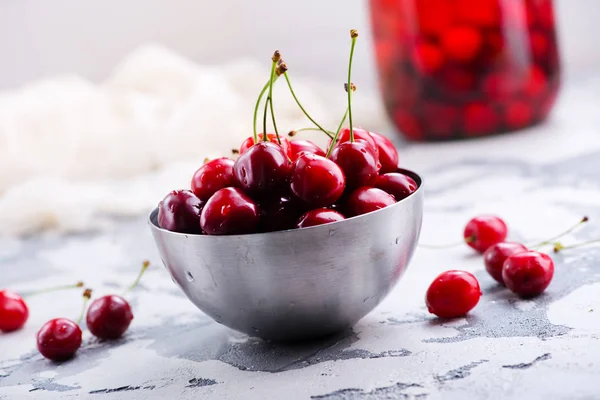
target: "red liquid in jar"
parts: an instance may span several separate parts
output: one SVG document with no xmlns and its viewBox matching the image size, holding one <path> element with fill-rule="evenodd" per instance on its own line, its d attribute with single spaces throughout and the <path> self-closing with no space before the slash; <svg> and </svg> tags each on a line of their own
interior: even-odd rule
<svg viewBox="0 0 600 400">
<path fill-rule="evenodd" d="M 400 132 L 409 140 L 422 141 L 446 140 L 490 135 L 524 128 L 544 120 L 552 108 L 560 85 L 560 69 L 552 0 L 370 0 L 371 18 L 381 89 L 388 114 Z"/>
</svg>

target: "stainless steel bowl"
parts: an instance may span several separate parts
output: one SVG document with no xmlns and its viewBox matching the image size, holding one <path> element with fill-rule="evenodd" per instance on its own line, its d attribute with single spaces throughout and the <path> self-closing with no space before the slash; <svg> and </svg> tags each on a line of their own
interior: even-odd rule
<svg viewBox="0 0 600 400">
<path fill-rule="evenodd" d="M 422 222 L 423 198 L 423 180 L 413 171 L 399 170 L 415 178 L 420 188 L 406 199 L 378 211 L 329 224 L 302 229 L 256 234 L 223 236 L 193 235 L 171 232 L 157 227 L 157 209 L 150 214 L 149 223 L 162 260 L 175 281 L 194 304 L 218 323 L 253 336 L 279 341 L 303 340 L 328 335 L 352 326 L 379 304 L 394 286 L 407 268 L 417 244 Z"/>
</svg>

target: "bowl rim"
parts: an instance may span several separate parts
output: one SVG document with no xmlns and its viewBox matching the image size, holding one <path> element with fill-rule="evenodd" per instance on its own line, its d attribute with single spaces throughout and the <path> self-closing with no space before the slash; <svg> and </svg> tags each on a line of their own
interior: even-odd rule
<svg viewBox="0 0 600 400">
<path fill-rule="evenodd" d="M 210 235 L 190 233 L 183 233 L 170 231 L 160 227 L 153 221 L 153 217 L 158 214 L 158 207 L 155 207 L 150 213 L 147 221 L 151 228 L 164 234 L 175 236 L 206 238 L 206 240 L 217 238 L 243 238 L 273 235 L 290 232 L 305 232 L 310 230 L 321 229 L 325 226 L 332 228 L 349 221 L 365 218 L 376 213 L 383 212 L 408 201 L 416 195 L 423 191 L 424 179 L 414 171 L 402 168 L 398 168 L 395 172 L 401 173 L 409 176 L 415 180 L 418 185 L 417 190 L 405 198 L 389 206 L 364 214 L 325 224 L 303 228 L 282 230 L 269 232 L 259 232 L 246 234 L 224 235 Z"/>
</svg>

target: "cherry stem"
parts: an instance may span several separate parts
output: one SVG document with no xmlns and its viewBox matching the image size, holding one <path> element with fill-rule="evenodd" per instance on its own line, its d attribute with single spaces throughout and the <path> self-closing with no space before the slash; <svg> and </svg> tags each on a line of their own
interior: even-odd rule
<svg viewBox="0 0 600 400">
<path fill-rule="evenodd" d="M 267 99 L 270 109 L 272 120 L 274 130 L 279 144 L 281 145 L 281 140 L 278 131 L 275 117 L 274 113 L 273 100 L 273 87 L 275 79 L 275 72 L 277 64 L 280 59 L 280 54 L 278 50 L 276 50 L 272 58 L 272 65 L 269 84 L 269 93 Z M 263 121 L 263 133 L 264 137 L 268 137 L 266 130 L 266 117 Z M 266 116 L 266 109 L 265 114 Z"/>
<path fill-rule="evenodd" d="M 339 124 L 334 136 L 329 147 L 327 151 L 326 158 L 327 156 L 328 158 L 332 151 L 338 140 L 341 129 L 347 118 L 349 113 L 349 108 L 347 108 L 345 113 L 342 119 Z"/>
<path fill-rule="evenodd" d="M 465 238 L 463 241 L 455 243 L 449 244 L 439 245 L 419 244 L 417 245 L 424 248 L 437 249 L 442 249 L 456 247 L 466 243 L 470 243 L 476 240 L 476 236 L 472 236 Z"/>
<path fill-rule="evenodd" d="M 88 288 L 86 288 L 83 293 L 84 300 L 82 310 L 79 317 L 78 318 L 76 323 L 78 325 L 82 322 L 87 306 L 92 294 L 92 290 Z"/>
<path fill-rule="evenodd" d="M 321 129 L 317 128 L 307 128 L 309 127 L 305 128 L 296 129 L 287 134 L 289 135 L 288 136 L 292 137 L 296 135 L 296 133 L 306 131 L 318 131 L 322 132 Z M 331 138 L 333 138 L 335 134 L 333 132 L 327 131 L 328 136 Z"/>
<path fill-rule="evenodd" d="M 283 74 L 286 80 L 289 89 L 296 103 L 307 118 L 319 129 L 316 130 L 319 130 L 323 132 L 331 138 L 333 137 L 333 135 L 325 129 L 311 117 L 302 105 L 296 95 L 293 89 L 287 72 L 284 72 Z"/>
<path fill-rule="evenodd" d="M 253 122 L 253 131 L 254 143 L 258 143 L 257 124 L 257 118 L 258 112 L 262 98 L 269 87 L 270 85 L 270 81 L 265 84 L 265 85 L 261 91 L 255 105 Z"/>
<path fill-rule="evenodd" d="M 72 289 L 79 288 L 83 287 L 84 283 L 80 281 L 75 284 L 67 285 L 62 285 L 48 288 L 28 293 L 22 296 L 24 298 L 29 298 L 37 295 L 42 294 L 59 291 Z"/>
<path fill-rule="evenodd" d="M 150 261 L 145 260 L 142 265 L 142 267 L 135 281 L 124 291 L 124 295 L 135 288 L 139 283 L 143 275 L 150 265 Z"/>
<path fill-rule="evenodd" d="M 588 216 L 584 216 L 579 222 L 571 227 L 565 231 L 547 240 L 541 242 L 529 247 L 533 249 L 539 248 L 547 245 L 554 244 L 556 240 L 567 235 L 589 220 Z"/>
<path fill-rule="evenodd" d="M 267 115 L 268 107 L 270 100 L 270 99 L 267 95 L 267 98 L 265 102 L 263 118 L 263 141 L 266 142 L 270 141 L 266 132 L 266 127 Z"/>
<path fill-rule="evenodd" d="M 560 242 L 555 242 L 554 245 L 553 251 L 556 253 L 561 252 L 559 251 L 566 250 L 576 248 L 589 245 L 591 244 L 595 244 L 600 243 L 600 240 L 594 239 L 596 240 L 593 240 L 582 242 L 567 246 L 562 245 Z"/>
<path fill-rule="evenodd" d="M 358 31 L 354 29 L 350 31 L 352 41 L 351 42 L 351 47 L 349 60 L 348 73 L 347 89 L 348 109 L 348 114 L 350 133 L 350 143 L 354 142 L 353 122 L 352 115 L 351 100 L 352 96 L 351 81 L 351 76 L 353 56 L 356 42 L 356 38 L 358 37 Z"/>
</svg>

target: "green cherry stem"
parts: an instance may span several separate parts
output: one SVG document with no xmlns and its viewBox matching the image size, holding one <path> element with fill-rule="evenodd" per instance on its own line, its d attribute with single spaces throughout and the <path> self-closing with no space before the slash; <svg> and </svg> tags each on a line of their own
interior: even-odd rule
<svg viewBox="0 0 600 400">
<path fill-rule="evenodd" d="M 257 120 L 258 112 L 262 98 L 266 92 L 270 85 L 270 81 L 265 84 L 265 85 L 261 91 L 255 105 L 253 123 L 253 131 L 254 143 L 258 143 L 257 124 Z"/>
<path fill-rule="evenodd" d="M 92 290 L 88 288 L 86 288 L 83 293 L 84 300 L 82 310 L 76 322 L 77 326 L 78 325 L 82 322 L 87 306 L 92 294 Z"/>
<path fill-rule="evenodd" d="M 83 282 L 80 281 L 75 284 L 67 285 L 62 285 L 48 288 L 40 290 L 27 293 L 21 296 L 24 298 L 28 298 L 41 294 L 71 289 L 80 288 L 84 286 Z"/>
<path fill-rule="evenodd" d="M 353 56 L 356 42 L 356 38 L 358 37 L 358 32 L 355 28 L 350 31 L 351 41 L 351 47 L 349 60 L 348 73 L 347 88 L 348 110 L 348 115 L 350 134 L 350 142 L 354 142 L 353 122 L 352 115 L 351 100 L 352 96 L 351 83 L 351 76 Z"/>
<path fill-rule="evenodd" d="M 341 129 L 347 118 L 349 113 L 349 108 L 347 108 L 345 113 L 342 119 L 339 124 L 334 136 L 329 147 L 327 151 L 326 157 L 329 157 L 334 147 L 338 140 Z"/>
<path fill-rule="evenodd" d="M 563 243 L 557 242 L 554 243 L 553 252 L 558 253 L 564 250 L 567 250 L 585 246 L 600 243 L 600 240 L 595 239 L 597 240 L 592 240 L 578 243 L 571 245 L 565 246 L 561 244 Z"/>
<path fill-rule="evenodd" d="M 589 221 L 589 219 L 586 215 L 580 221 L 565 231 L 551 238 L 528 247 L 532 248 L 530 249 L 535 249 L 548 245 L 552 244 L 555 245 L 556 240 L 567 235 L 572 232 L 576 229 L 581 225 Z"/>
<path fill-rule="evenodd" d="M 273 87 L 275 80 L 275 73 L 277 65 L 281 58 L 281 53 L 276 49 L 272 57 L 272 64 L 269 83 L 269 93 L 267 98 L 267 102 L 269 106 L 271 114 L 273 126 L 278 142 L 281 146 L 281 140 L 278 131 L 275 117 L 274 113 L 273 100 Z M 266 117 L 263 121 L 263 135 L 266 139 L 267 136 L 266 125 Z M 266 116 L 266 109 L 265 114 Z"/>
<path fill-rule="evenodd" d="M 142 267 L 135 281 L 124 291 L 123 295 L 127 294 L 127 293 L 135 288 L 139 283 L 143 275 L 150 265 L 150 261 L 145 260 L 142 264 Z"/>
<path fill-rule="evenodd" d="M 283 74 L 286 80 L 289 89 L 296 103 L 301 110 L 304 114 L 318 129 L 319 130 L 323 132 L 331 138 L 333 137 L 330 132 L 326 130 L 318 123 L 312 118 L 302 105 L 297 97 L 293 88 L 287 72 L 284 72 Z"/>
</svg>

